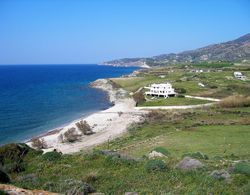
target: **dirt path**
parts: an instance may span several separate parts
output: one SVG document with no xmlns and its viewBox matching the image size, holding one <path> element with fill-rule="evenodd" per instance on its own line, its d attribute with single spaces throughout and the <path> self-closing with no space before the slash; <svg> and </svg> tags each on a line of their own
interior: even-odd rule
<svg viewBox="0 0 250 195">
<path fill-rule="evenodd" d="M 159 109 L 166 110 L 181 109 L 188 109 L 197 108 L 208 107 L 213 105 L 216 103 L 209 103 L 205 104 L 193 105 L 175 106 L 155 106 L 139 107 L 135 107 L 136 110 L 161 110 Z"/>
</svg>

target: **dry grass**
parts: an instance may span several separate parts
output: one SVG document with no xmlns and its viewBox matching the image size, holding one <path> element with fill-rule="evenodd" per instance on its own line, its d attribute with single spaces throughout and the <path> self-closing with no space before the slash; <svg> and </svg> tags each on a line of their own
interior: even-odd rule
<svg viewBox="0 0 250 195">
<path fill-rule="evenodd" d="M 239 95 L 235 96 L 230 96 L 224 99 L 218 103 L 218 106 L 221 107 L 225 108 L 242 107 L 249 107 L 250 105 L 250 96 L 246 96 Z"/>
</svg>

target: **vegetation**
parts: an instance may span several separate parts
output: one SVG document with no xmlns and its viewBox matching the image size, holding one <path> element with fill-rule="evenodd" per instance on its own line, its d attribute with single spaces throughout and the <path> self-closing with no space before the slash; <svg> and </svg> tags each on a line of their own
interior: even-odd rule
<svg viewBox="0 0 250 195">
<path fill-rule="evenodd" d="M 222 61 L 218 61 L 216 62 L 205 62 L 192 64 L 192 66 L 202 68 L 206 67 L 204 68 L 219 68 L 230 67 L 234 65 L 232 62 Z"/>
<path fill-rule="evenodd" d="M 248 176 L 250 176 L 250 163 L 248 162 L 239 162 L 241 163 L 237 163 L 235 166 L 235 171 L 236 173 L 240 173 L 244 174 Z"/>
<path fill-rule="evenodd" d="M 93 132 L 90 126 L 85 120 L 83 122 L 82 120 L 78 122 L 77 121 L 76 125 L 80 131 L 81 131 L 83 135 L 89 135 L 93 134 Z"/>
<path fill-rule="evenodd" d="M 46 149 L 47 148 L 47 144 L 43 138 L 33 138 L 32 140 L 31 138 L 32 146 L 33 147 L 39 149 Z"/>
<path fill-rule="evenodd" d="M 220 102 L 219 101 L 219 106 L 222 107 L 226 108 L 235 107 L 249 107 L 250 105 L 250 96 L 230 96 L 224 99 Z"/>
<path fill-rule="evenodd" d="M 240 67 L 232 66 L 219 70 L 203 67 L 204 72 L 200 73 L 192 72 L 198 68 L 191 67 L 184 68 L 176 66 L 177 67 L 156 68 L 141 72 L 138 77 L 128 78 L 123 78 L 111 79 L 116 83 L 120 85 L 123 88 L 129 91 L 134 92 L 143 87 L 155 83 L 170 82 L 179 94 L 183 94 L 197 96 L 211 97 L 216 98 L 224 98 L 229 96 L 236 95 L 250 96 L 250 80 L 242 81 L 234 78 L 233 73 L 235 71 L 240 71 L 250 79 L 250 71 L 245 67 Z M 204 87 L 198 86 L 199 82 L 205 85 Z M 165 78 L 160 77 L 163 74 Z"/>
<path fill-rule="evenodd" d="M 145 168 L 148 172 L 155 171 L 162 171 L 166 170 L 167 167 L 165 163 L 163 163 L 165 162 L 159 159 L 155 159 L 147 161 L 146 165 L 145 163 Z"/>
<path fill-rule="evenodd" d="M 54 151 L 50 152 L 48 152 L 42 155 L 42 159 L 46 161 L 56 161 L 61 159 L 62 154 L 58 152 Z"/>
<path fill-rule="evenodd" d="M 166 149 L 162 147 L 157 147 L 152 150 L 160 153 L 161 153 L 166 156 L 169 156 L 170 154 L 170 152 Z"/>
<path fill-rule="evenodd" d="M 136 103 L 136 105 L 139 105 L 143 103 L 144 102 L 145 102 L 144 92 L 141 90 L 133 94 L 133 98 Z"/>
<path fill-rule="evenodd" d="M 64 134 L 64 140 L 62 141 L 69 142 L 74 142 L 78 140 L 79 140 L 80 136 L 77 132 L 75 128 L 71 128 L 67 130 Z"/>
<path fill-rule="evenodd" d="M 186 98 L 173 97 L 169 98 L 166 98 L 168 99 L 162 98 L 158 98 L 144 102 L 138 105 L 141 106 L 171 106 L 176 105 L 174 106 L 185 105 L 193 105 L 202 104 L 211 103 L 211 101 L 205 100 L 196 99 L 190 98 Z"/>
</svg>

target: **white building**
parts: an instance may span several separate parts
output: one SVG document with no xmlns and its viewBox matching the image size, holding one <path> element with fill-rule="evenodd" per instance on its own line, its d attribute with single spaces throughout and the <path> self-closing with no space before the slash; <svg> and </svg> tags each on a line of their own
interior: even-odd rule
<svg viewBox="0 0 250 195">
<path fill-rule="evenodd" d="M 246 75 L 245 77 L 241 72 L 234 72 L 234 77 L 241 80 L 245 80 L 246 79 Z"/>
<path fill-rule="evenodd" d="M 165 83 L 161 84 L 152 84 L 151 86 L 147 87 L 144 88 L 146 89 L 150 89 L 144 94 L 154 96 L 163 97 L 168 98 L 166 97 L 175 96 L 176 94 L 176 93 L 172 87 L 173 86 L 169 83 Z"/>
</svg>

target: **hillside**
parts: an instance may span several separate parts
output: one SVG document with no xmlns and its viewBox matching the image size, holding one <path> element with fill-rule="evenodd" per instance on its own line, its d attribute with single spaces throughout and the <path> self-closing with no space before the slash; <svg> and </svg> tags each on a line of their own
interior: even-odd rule
<svg viewBox="0 0 250 195">
<path fill-rule="evenodd" d="M 173 64 L 180 63 L 187 63 L 217 61 L 233 61 L 233 62 L 237 61 L 250 60 L 250 33 L 249 33 L 239 38 L 231 41 L 217 44 L 214 44 L 194 50 L 186 51 L 180 53 L 174 54 L 176 53 L 164 54 L 147 58 L 128 58 L 120 59 L 106 62 L 102 63 L 106 65 L 123 66 L 141 66 L 146 64 L 150 66 L 157 66 Z"/>
</svg>

